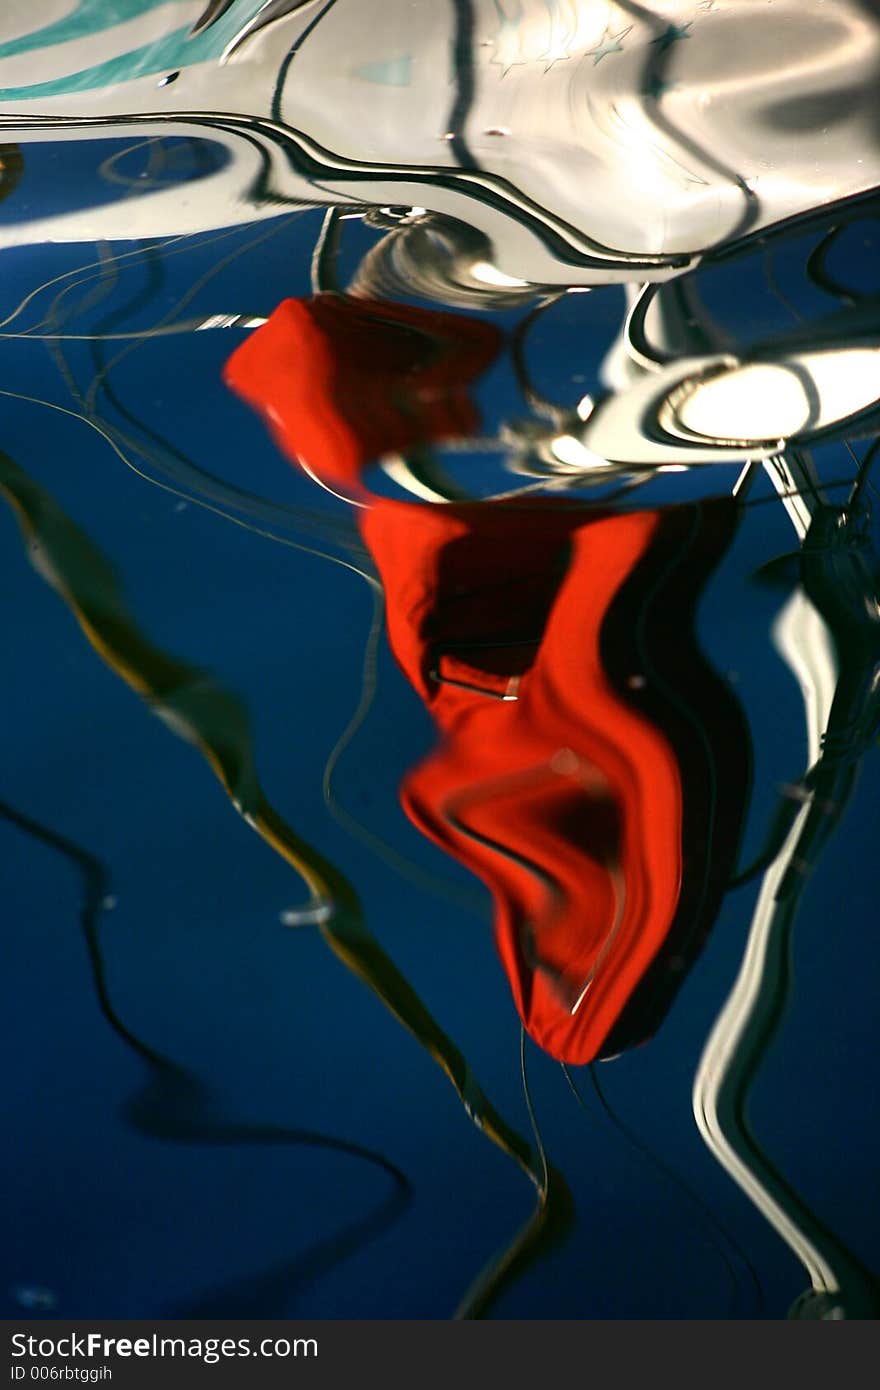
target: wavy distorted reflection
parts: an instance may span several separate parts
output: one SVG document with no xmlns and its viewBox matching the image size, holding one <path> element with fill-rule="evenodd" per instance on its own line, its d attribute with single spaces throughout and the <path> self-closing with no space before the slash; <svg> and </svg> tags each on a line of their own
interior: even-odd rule
<svg viewBox="0 0 880 1390">
<path fill-rule="evenodd" d="M 391 648 L 444 738 L 436 753 L 407 776 L 400 793 L 408 815 L 423 832 L 483 878 L 494 894 L 496 943 L 524 1026 L 540 1046 L 564 1063 L 585 1064 L 642 1040 L 656 1029 L 711 926 L 734 871 L 749 789 L 749 734 L 737 700 L 699 654 L 693 624 L 699 592 L 729 542 L 742 501 L 736 499 L 618 514 L 566 503 L 495 500 L 466 504 L 435 491 L 435 507 L 368 496 L 368 464 L 392 449 L 412 455 L 393 476 L 424 496 L 424 447 L 475 425 L 464 392 L 499 348 L 484 334 L 482 363 L 464 350 L 457 381 L 448 379 L 449 343 L 477 341 L 477 324 L 393 305 L 324 294 L 306 302 L 285 302 L 227 364 L 226 381 L 264 415 L 282 449 L 322 486 L 342 487 L 361 510 L 360 526 L 384 583 Z M 877 584 L 860 502 L 874 449 L 861 466 L 847 508 L 829 508 L 806 455 L 776 453 L 765 464 L 801 538 L 803 601 L 835 612 L 854 665 L 843 726 L 859 730 L 854 753 L 818 761 L 804 782 L 804 800 L 817 803 L 812 819 L 779 854 L 806 867 L 806 848 L 843 810 L 847 795 L 832 783 L 876 731 Z M 796 1305 L 796 1316 L 864 1316 L 873 1305 L 872 1277 L 830 1236 L 838 1278 L 804 1260 L 822 1296 L 847 1285 L 845 1299 Z M 381 362 L 390 374 L 385 438 L 377 448 L 371 374 Z M 724 450 L 726 400 L 717 405 L 708 395 L 703 436 Z M 696 1083 L 698 1101 L 728 1025 L 723 1012 Z M 788 1234 L 752 1175 L 739 1181 L 777 1228 Z M 813 1232 L 822 1227 L 792 1193 L 783 1206 Z M 779 956 L 766 972 L 764 991 L 779 996 Z M 758 904 L 756 922 L 764 920 L 778 884 L 773 879 Z M 723 1162 L 724 1126 L 703 1129 Z M 734 1132 L 744 1096 L 722 1107 Z M 434 347 L 433 372 L 425 370 L 426 338 Z M 754 1029 L 766 1049 L 766 1021 Z M 412 327 L 407 354 L 400 325 Z M 768 408 L 786 411 L 777 391 Z M 802 1258 L 807 1239 L 790 1242 Z M 339 333 L 343 321 L 361 332 Z"/>
<path fill-rule="evenodd" d="M 186 665 L 153 645 L 141 632 L 128 611 L 110 566 L 89 540 L 7 456 L 0 454 L 0 488 L 14 507 L 27 537 L 31 563 L 69 605 L 91 646 L 173 732 L 199 747 L 238 813 L 299 875 L 311 895 L 304 907 L 284 913 L 285 925 L 314 925 L 340 960 L 367 984 L 445 1072 L 473 1123 L 523 1170 L 537 1191 L 535 1215 L 472 1285 L 461 1304 L 461 1316 L 474 1316 L 488 1308 L 512 1273 L 563 1234 L 569 1221 L 565 1181 L 548 1166 L 537 1133 L 538 1153 L 514 1131 L 483 1092 L 468 1063 L 368 929 L 353 885 L 328 861 L 296 834 L 265 796 L 258 777 L 245 710 L 209 674 Z M 168 1132 L 188 1142 L 298 1142 L 338 1147 L 384 1165 L 405 1194 L 407 1182 L 394 1166 L 358 1146 L 301 1131 L 245 1130 L 217 1121 L 200 1084 L 135 1036 L 118 1018 L 107 994 L 96 926 L 98 910 L 92 886 L 85 906 L 84 929 L 101 1008 L 113 1028 L 150 1066 L 152 1083 L 131 1110 L 148 1131 Z M 10 811 L 12 822 L 83 864 L 90 881 L 95 879 L 97 861 L 26 817 Z M 378 1218 L 358 1226 L 354 1237 L 329 1247 L 341 1259 L 347 1248 L 378 1233 L 401 1209 L 398 1196 Z M 286 1265 L 274 1281 L 289 1293 L 297 1265 Z"/>
<path fill-rule="evenodd" d="M 374 599 L 361 698 L 323 774 L 326 807 L 397 873 L 459 905 L 472 899 L 335 801 L 334 770 L 370 712 L 384 617 L 391 654 L 432 721 L 437 743 L 401 780 L 398 799 L 413 826 L 490 890 L 496 950 L 525 1034 L 564 1069 L 587 1065 L 603 1113 L 643 1151 L 640 1127 L 620 1120 L 594 1067 L 674 1025 L 731 891 L 761 877 L 741 970 L 709 1033 L 693 1085 L 694 1116 L 709 1150 L 801 1263 L 811 1283 L 793 1317 L 875 1317 L 877 1281 L 765 1151 L 746 1115 L 752 1086 L 779 1029 L 796 916 L 877 734 L 880 610 L 872 505 L 880 398 L 876 89 L 880 32 L 869 0 L 828 5 L 567 1 L 207 0 L 72 0 L 43 20 L 25 0 L 11 0 L 0 23 L 0 251 L 40 283 L 10 277 L 0 347 L 15 365 L 0 393 L 28 440 L 52 419 L 96 469 L 119 466 L 216 522 L 341 565 L 366 579 Z M 534 1213 L 464 1294 L 460 1314 L 479 1316 L 574 1225 L 567 1183 L 546 1155 L 521 1047 L 521 1081 L 532 1137 L 524 1139 L 477 1083 L 471 1064 L 367 922 L 357 881 L 289 824 L 263 791 L 250 712 L 229 683 L 156 645 L 134 617 L 112 563 L 28 468 L 0 454 L 0 489 L 17 513 L 33 567 L 56 590 L 100 659 L 207 762 L 235 809 L 304 883 L 308 896 L 280 919 L 318 933 L 447 1074 L 470 1120 L 528 1177 Z M 297 1129 L 237 1125 L 192 1077 L 139 1039 L 114 1010 L 100 951 L 100 859 L 22 809 L 0 804 L 9 825 L 77 865 L 87 889 L 81 922 L 103 1015 L 151 1072 L 131 1115 L 148 1132 L 192 1143 L 307 1143 L 339 1148 L 383 1171 L 394 1190 L 369 1216 L 302 1258 L 197 1302 L 200 1315 L 263 1315 L 397 1221 L 409 1194 L 403 1173 L 373 1148 Z M 784 511 L 794 530 L 793 551 L 760 572 L 793 588 L 771 634 L 803 693 L 809 750 L 806 772 L 787 783 L 762 848 L 741 868 L 761 783 L 752 786 L 752 748 L 768 738 L 707 641 L 705 596 L 728 571 L 747 519 L 761 506 Z M 291 494 L 269 483 L 273 458 L 221 382 L 262 416 L 276 444 L 308 481 Z M 708 1214 L 735 1294 L 743 1266 L 760 1293 L 761 1273 Z"/>
<path fill-rule="evenodd" d="M 805 1203 L 763 1149 L 748 1121 L 747 1100 L 760 1066 L 781 1023 L 791 989 L 792 934 L 808 880 L 851 799 L 862 760 L 876 738 L 880 717 L 880 572 L 857 500 L 860 478 L 845 510 L 820 501 L 814 506 L 800 552 L 800 585 L 778 616 L 773 641 L 796 676 L 804 696 L 810 764 L 801 779 L 789 787 L 767 851 L 751 872 L 764 871 L 739 975 L 707 1042 L 694 1080 L 693 1103 L 697 1124 L 710 1149 L 801 1261 L 811 1285 L 793 1307 L 791 1316 L 822 1319 L 876 1318 L 880 1305 L 879 1281 Z"/>
<path fill-rule="evenodd" d="M 855 1 L 808 12 L 787 3 L 704 7 L 683 20 L 678 7 L 579 0 L 561 10 L 540 0 L 507 9 L 490 0 L 440 6 L 397 0 L 330 0 L 322 5 L 262 5 L 255 0 L 219 7 L 180 3 L 165 7 L 133 0 L 110 15 L 85 2 L 59 23 L 34 27 L 26 6 L 17 6 L 13 34 L 0 49 L 2 120 L 28 142 L 42 139 L 61 116 L 105 133 L 136 121 L 147 134 L 196 133 L 207 125 L 231 154 L 231 170 L 205 180 L 200 215 L 161 192 L 151 196 L 169 231 L 207 226 L 212 205 L 221 220 L 273 216 L 291 201 L 418 206 L 473 226 L 493 243 L 506 281 L 556 285 L 669 274 L 706 250 L 791 216 L 870 189 L 877 183 L 878 155 L 870 130 L 879 43 L 871 9 Z M 41 80 L 33 82 L 33 51 L 45 56 Z M 77 239 L 76 214 L 66 230 Z"/>
<path fill-rule="evenodd" d="M 374 1167 L 390 1180 L 391 1192 L 372 1212 L 280 1268 L 264 1271 L 244 1289 L 221 1289 L 202 1299 L 198 1307 L 172 1309 L 170 1316 L 224 1316 L 230 1305 L 238 1317 L 249 1307 L 257 1314 L 272 1309 L 282 1316 L 294 1291 L 380 1236 L 395 1222 L 411 1201 L 411 1186 L 404 1173 L 384 1156 L 354 1142 L 301 1128 L 243 1123 L 225 1114 L 222 1102 L 203 1081 L 141 1039 L 118 1014 L 109 988 L 101 938 L 101 923 L 114 904 L 106 867 L 87 850 L 12 806 L 0 801 L 0 819 L 75 866 L 83 883 L 83 898 L 80 910 L 80 927 L 89 959 L 96 998 L 106 1023 L 146 1067 L 146 1083 L 125 1103 L 125 1120 L 139 1133 L 158 1140 L 197 1146 L 294 1145 L 336 1152 Z M 9 461 L 0 457 L 3 490 L 10 496 Z M 45 1311 L 54 1309 L 54 1296 L 48 1295 L 41 1301 Z M 41 1302 L 21 1301 L 23 1306 L 41 1307 Z"/>
<path fill-rule="evenodd" d="M 401 794 L 407 813 L 420 829 L 488 882 L 495 901 L 495 936 L 521 1018 L 531 1037 L 560 1061 L 584 1064 L 652 1032 L 710 928 L 735 860 L 749 783 L 749 737 L 735 697 L 701 657 L 693 630 L 697 596 L 730 540 L 738 507 L 733 501 L 614 515 L 566 504 L 497 502 L 429 507 L 384 498 L 368 504 L 361 477 L 368 461 L 386 449 L 405 450 L 474 427 L 474 409 L 464 392 L 500 346 L 488 326 L 397 306 L 321 296 L 306 304 L 287 302 L 232 356 L 226 380 L 263 413 L 281 446 L 323 486 L 346 487 L 361 507 L 360 527 L 384 584 L 391 649 L 444 737 L 439 751 L 406 778 Z M 393 387 L 383 399 L 375 398 L 376 367 Z"/>
</svg>

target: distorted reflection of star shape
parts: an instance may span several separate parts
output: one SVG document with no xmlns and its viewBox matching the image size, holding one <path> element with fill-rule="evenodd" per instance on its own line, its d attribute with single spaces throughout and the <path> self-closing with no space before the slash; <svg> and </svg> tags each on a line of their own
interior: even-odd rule
<svg viewBox="0 0 880 1390">
<path fill-rule="evenodd" d="M 569 60 L 571 56 L 568 39 L 563 39 L 555 41 L 543 56 L 545 63 L 544 72 L 548 71 L 553 67 L 556 62 Z"/>
<path fill-rule="evenodd" d="M 646 81 L 641 90 L 641 95 L 656 102 L 666 93 L 672 89 L 676 84 L 666 81 L 654 74 Z"/>
<path fill-rule="evenodd" d="M 597 48 L 589 51 L 585 56 L 593 56 L 593 66 L 598 64 L 602 58 L 611 54 L 623 51 L 623 45 L 621 41 L 631 30 L 633 26 L 629 25 L 614 36 L 607 36 Z"/>
<path fill-rule="evenodd" d="M 491 61 L 492 65 L 501 66 L 504 71 L 503 75 L 513 66 L 522 65 L 524 60 L 521 48 L 520 27 L 519 19 L 512 19 L 505 16 L 499 23 L 499 27 L 494 40 L 494 52 Z"/>
<path fill-rule="evenodd" d="M 665 52 L 672 44 L 683 39 L 689 39 L 691 35 L 687 32 L 692 26 L 692 20 L 680 26 L 670 24 L 664 32 L 652 41 L 652 44 L 658 45 L 661 52 Z"/>
</svg>

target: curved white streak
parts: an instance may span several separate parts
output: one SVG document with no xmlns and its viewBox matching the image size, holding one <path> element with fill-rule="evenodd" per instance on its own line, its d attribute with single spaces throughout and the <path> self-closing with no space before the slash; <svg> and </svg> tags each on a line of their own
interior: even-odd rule
<svg viewBox="0 0 880 1390">
<path fill-rule="evenodd" d="M 379 466 L 385 474 L 407 492 L 423 500 L 436 504 L 447 504 L 451 500 L 437 489 L 431 487 L 413 474 L 406 459 L 399 455 L 388 455 L 379 460 Z"/>
<path fill-rule="evenodd" d="M 317 474 L 299 454 L 297 459 L 300 466 L 307 475 L 322 489 L 342 502 L 362 509 L 366 508 L 368 504 L 359 501 L 354 498 L 336 490 Z"/>
<path fill-rule="evenodd" d="M 707 1041 L 694 1080 L 692 1098 L 694 1118 L 702 1137 L 712 1154 L 804 1265 L 814 1290 L 827 1293 L 841 1288 L 832 1264 L 762 1180 L 759 1170 L 744 1157 L 720 1115 L 722 1094 L 742 1051 L 749 1047 L 749 1035 L 763 1001 L 764 990 L 774 984 L 768 973 L 768 955 L 775 929 L 781 929 L 793 905 L 777 900 L 777 891 L 794 858 L 803 826 L 812 809 L 812 795 L 808 795 L 776 859 L 764 875 L 739 974 Z M 826 625 L 807 597 L 799 590 L 788 602 L 774 624 L 773 637 L 779 653 L 791 667 L 803 694 L 811 762 L 818 754 L 822 733 L 826 727 L 836 681 L 836 662 Z"/>
<path fill-rule="evenodd" d="M 803 697 L 808 748 L 808 762 L 811 767 L 820 756 L 822 735 L 827 728 L 837 680 L 837 660 L 829 629 L 820 614 L 801 589 L 797 589 L 777 616 L 772 629 L 772 636 L 775 647 L 796 678 Z"/>
<path fill-rule="evenodd" d="M 788 909 L 776 900 L 777 890 L 796 850 L 803 824 L 811 809 L 811 798 L 801 809 L 777 859 L 765 875 L 750 928 L 747 945 L 738 977 L 707 1041 L 695 1077 L 692 1096 L 694 1118 L 703 1139 L 711 1153 L 803 1264 L 813 1288 L 821 1293 L 839 1290 L 840 1283 L 831 1264 L 763 1183 L 760 1173 L 747 1162 L 728 1133 L 719 1112 L 719 1099 L 739 1051 L 744 1046 L 764 989 L 769 941 L 780 915 Z"/>
</svg>

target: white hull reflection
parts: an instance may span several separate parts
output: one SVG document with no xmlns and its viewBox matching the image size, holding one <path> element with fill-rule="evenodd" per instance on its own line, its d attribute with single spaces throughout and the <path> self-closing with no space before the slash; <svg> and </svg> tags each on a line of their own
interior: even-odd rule
<svg viewBox="0 0 880 1390">
<path fill-rule="evenodd" d="M 103 208 L 101 234 L 109 238 L 171 235 L 273 216 L 298 203 L 417 207 L 476 229 L 489 245 L 482 263 L 505 282 L 552 286 L 669 278 L 718 245 L 870 190 L 880 184 L 880 150 L 873 131 L 880 42 L 876 21 L 854 0 L 824 6 L 717 0 L 684 10 L 679 4 L 467 0 L 448 5 L 426 0 L 335 0 L 329 3 L 207 6 L 196 0 L 158 5 L 129 0 L 118 23 L 94 20 L 94 7 L 54 6 L 34 25 L 32 4 L 12 0 L 0 27 L 0 124 L 5 139 L 24 146 L 57 139 L 193 134 L 225 144 L 232 158 L 224 170 L 201 183 L 192 203 L 153 190 L 127 199 L 114 218 Z M 89 210 L 3 227 L 0 243 L 89 240 Z"/>
</svg>

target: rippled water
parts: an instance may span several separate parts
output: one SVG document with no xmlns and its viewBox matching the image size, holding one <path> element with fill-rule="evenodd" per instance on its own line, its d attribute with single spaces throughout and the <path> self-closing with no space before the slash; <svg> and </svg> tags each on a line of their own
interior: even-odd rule
<svg viewBox="0 0 880 1390">
<path fill-rule="evenodd" d="M 314 0 L 51 1 L 42 10 L 11 0 L 0 21 L 0 378 L 5 753 L 0 802 L 7 928 L 6 1315 L 157 1317 L 867 1318 L 877 1314 L 876 918 L 874 872 L 880 618 L 874 458 L 880 393 L 877 18 L 868 1 L 615 5 L 592 0 Z"/>
</svg>

